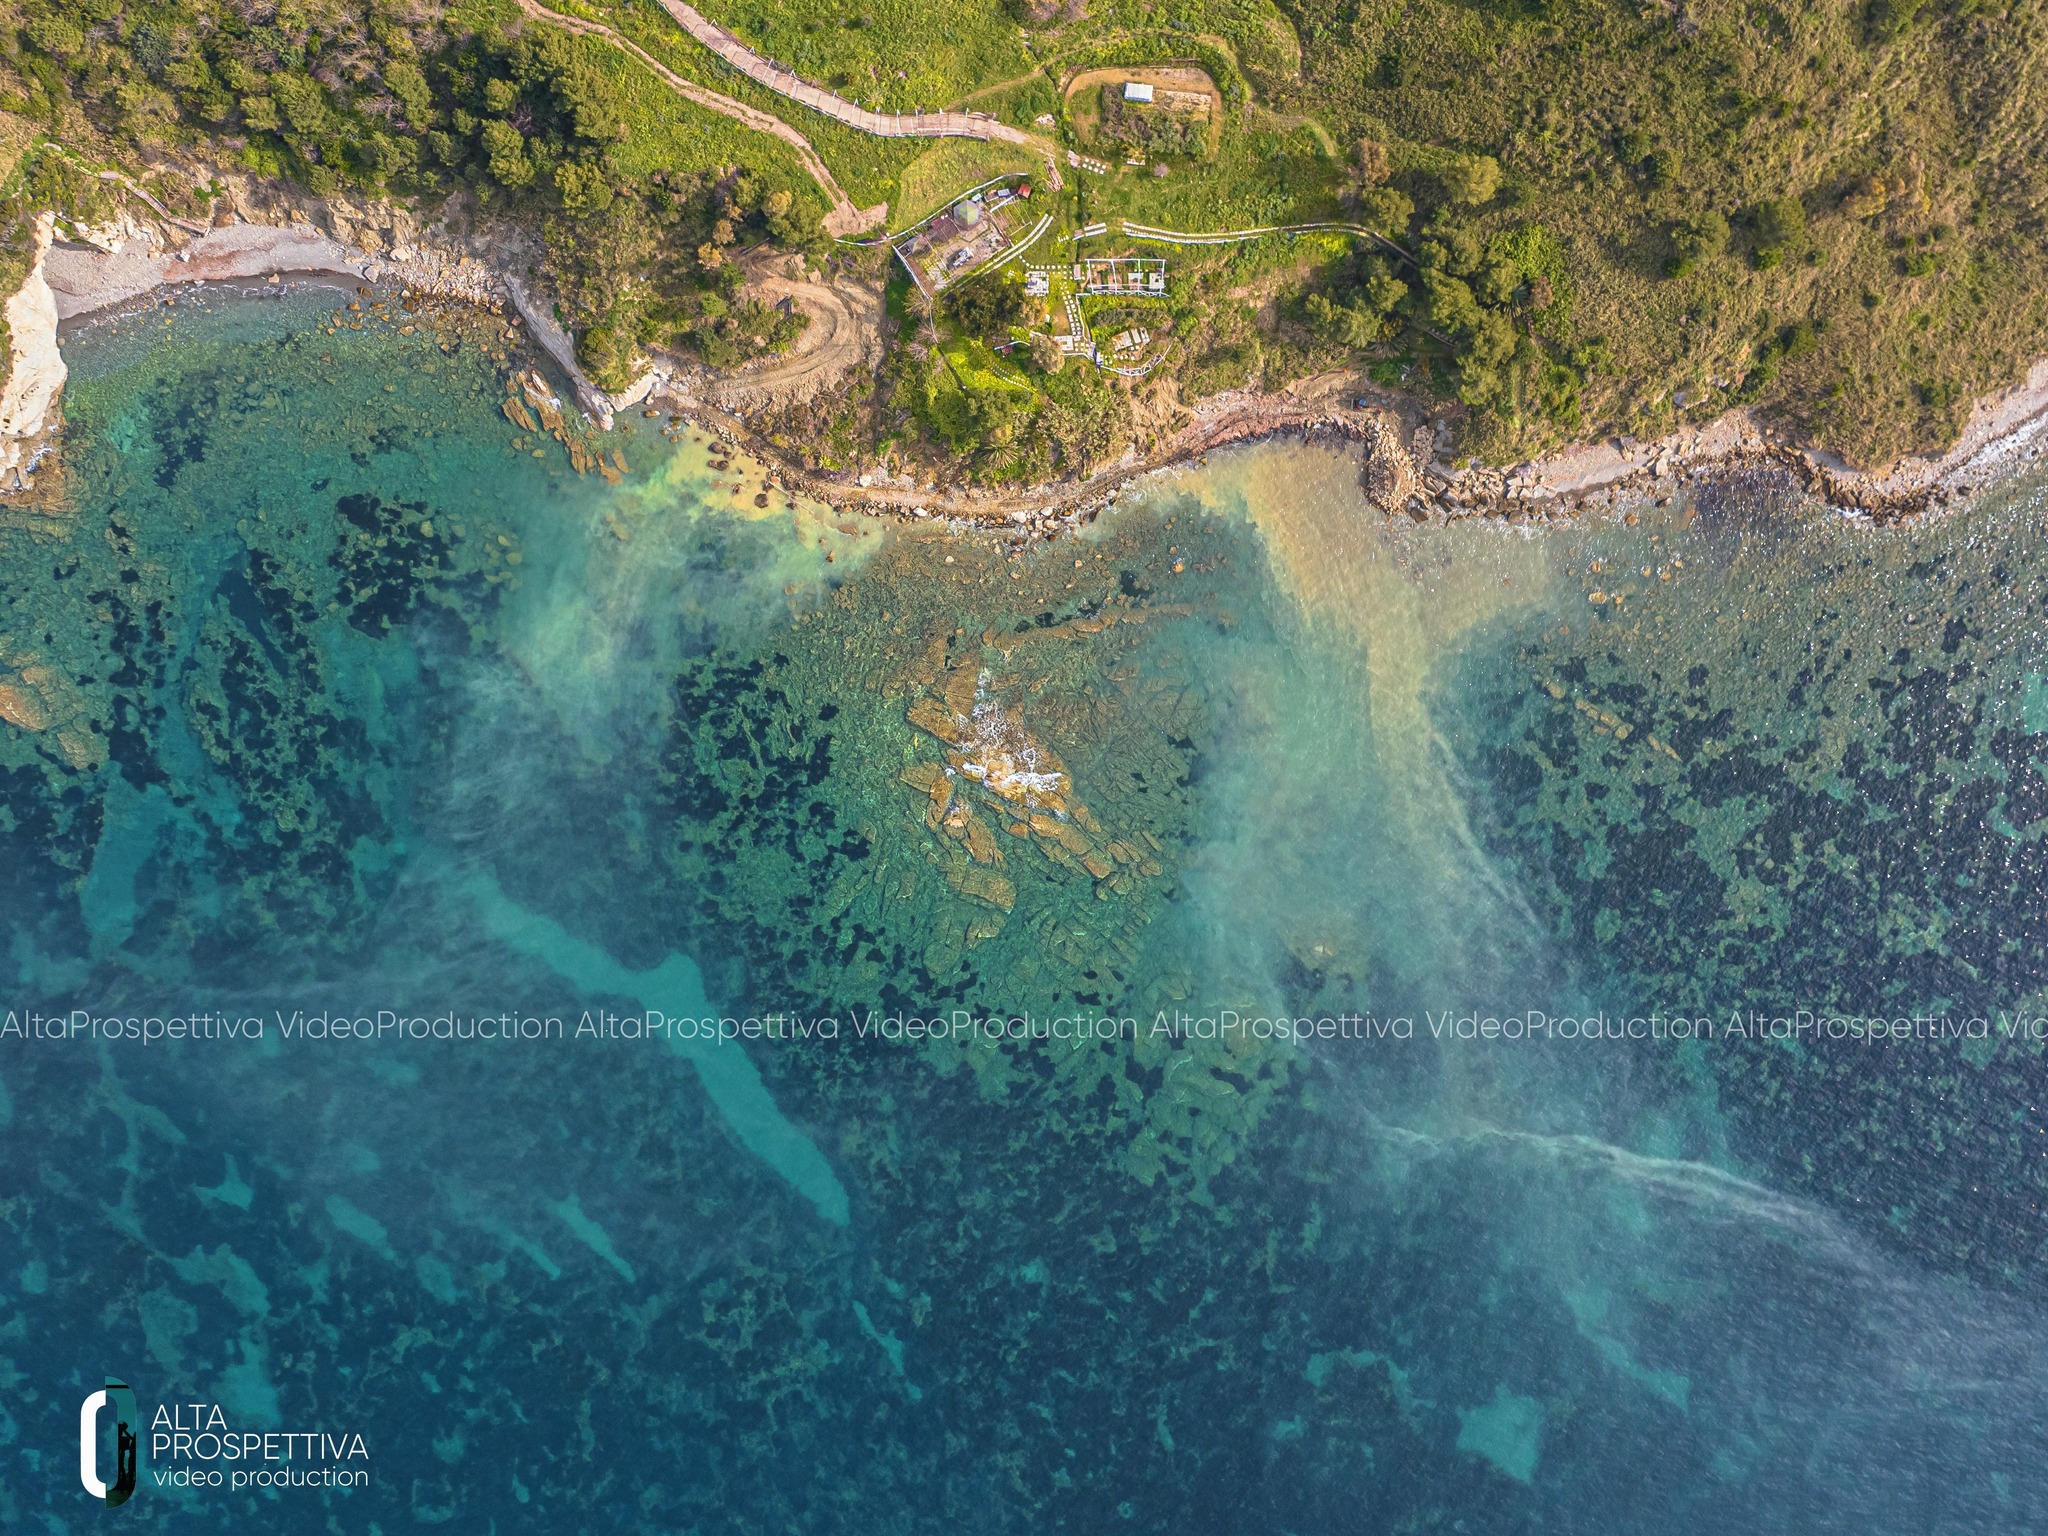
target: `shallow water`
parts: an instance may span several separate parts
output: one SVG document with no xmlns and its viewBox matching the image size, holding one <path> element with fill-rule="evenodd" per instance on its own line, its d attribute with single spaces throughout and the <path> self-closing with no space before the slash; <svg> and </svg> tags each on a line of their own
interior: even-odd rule
<svg viewBox="0 0 2048 1536">
<path fill-rule="evenodd" d="M 131 1519 L 174 1530 L 460 1530 L 2027 1531 L 2046 1519 L 2037 1094 L 2044 959 L 2040 493 L 2029 485 L 1922 529 L 1871 533 L 1752 480 L 1566 532 L 1388 526 L 1364 508 L 1347 455 L 1278 445 L 1153 481 L 1076 537 L 1023 553 L 988 535 L 843 522 L 636 418 L 612 487 L 503 415 L 503 370 L 479 332 L 331 329 L 333 293 L 179 305 L 75 338 L 63 514 L 8 514 L 0 544 L 0 898 L 8 932 L 0 1054 L 1 1522 L 78 1521 L 77 1400 L 111 1372 L 155 1403 L 217 1403 L 233 1428 L 361 1432 L 368 1480 L 354 1489 L 167 1489 L 147 1440 Z M 230 1018 L 210 1039 L 39 1038 L 32 1014 Z M 1805 1010 L 1934 1019 L 1912 1040 L 1728 1027 Z M 646 1019 L 764 1019 L 740 1042 Z M 1242 1020 L 1341 1019 L 1302 1040 Z"/>
</svg>

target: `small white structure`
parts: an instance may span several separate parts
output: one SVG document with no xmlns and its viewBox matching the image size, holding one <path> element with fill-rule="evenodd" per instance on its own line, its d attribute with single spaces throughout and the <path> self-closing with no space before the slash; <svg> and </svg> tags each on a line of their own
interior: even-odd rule
<svg viewBox="0 0 2048 1536">
<path fill-rule="evenodd" d="M 1025 277 L 1024 291 L 1027 296 L 1036 297 L 1047 297 L 1050 291 L 1049 274 L 1041 270 L 1028 270 Z"/>
<path fill-rule="evenodd" d="M 1133 81 L 1125 82 L 1122 96 L 1125 101 L 1149 104 L 1153 102 L 1154 90 L 1152 85 Z"/>
</svg>

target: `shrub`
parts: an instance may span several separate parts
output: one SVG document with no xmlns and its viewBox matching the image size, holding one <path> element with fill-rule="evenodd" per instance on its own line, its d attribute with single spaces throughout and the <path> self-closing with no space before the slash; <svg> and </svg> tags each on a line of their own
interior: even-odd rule
<svg viewBox="0 0 2048 1536">
<path fill-rule="evenodd" d="M 29 39 L 38 49 L 59 59 L 69 59 L 84 47 L 83 30 L 71 20 L 59 16 L 45 15 L 31 19 L 26 28 Z"/>
<path fill-rule="evenodd" d="M 1726 251 L 1730 237 L 1730 227 L 1727 218 L 1715 210 L 1709 209 L 1675 226 L 1670 234 L 1675 255 L 1666 270 L 1673 276 L 1681 276 L 1690 271 L 1700 262 L 1718 257 Z"/>
<path fill-rule="evenodd" d="M 1311 329 L 1324 340 L 1351 349 L 1359 349 L 1370 345 L 1384 335 L 1386 316 L 1358 298 L 1343 302 L 1335 302 L 1321 293 L 1310 293 L 1304 301 L 1304 316 Z"/>
<path fill-rule="evenodd" d="M 1441 216 L 1432 222 L 1419 249 L 1419 259 L 1424 269 L 1440 271 L 1463 278 L 1479 271 L 1485 252 L 1478 236 L 1466 226 L 1447 222 Z"/>
<path fill-rule="evenodd" d="M 1414 213 L 1414 203 L 1408 196 L 1393 188 L 1382 186 L 1367 191 L 1358 199 L 1359 222 L 1377 231 L 1397 235 L 1405 231 Z"/>
<path fill-rule="evenodd" d="M 1105 140 L 1141 148 L 1160 155 L 1196 155 L 1206 147 L 1207 119 L 1124 101 L 1121 85 L 1113 82 L 1102 86 L 1099 135 Z"/>
<path fill-rule="evenodd" d="M 610 207 L 614 199 L 613 188 L 600 167 L 586 162 L 564 161 L 554 167 L 552 177 L 564 207 L 570 213 L 580 215 L 599 213 Z"/>
<path fill-rule="evenodd" d="M 1448 160 L 1438 171 L 1438 180 L 1448 201 L 1461 205 L 1478 205 L 1490 201 L 1498 191 L 1501 179 L 1501 167 L 1491 155 L 1461 155 Z"/>
<path fill-rule="evenodd" d="M 1354 148 L 1354 160 L 1357 182 L 1362 190 L 1379 186 L 1387 180 L 1391 169 L 1386 147 L 1372 138 L 1360 138 Z"/>
<path fill-rule="evenodd" d="M 1021 324 L 1027 315 L 1027 305 L 1020 281 L 1008 274 L 968 283 L 947 293 L 947 302 L 963 331 L 970 335 L 987 339 L 1006 339 L 1011 326 Z"/>
<path fill-rule="evenodd" d="M 1797 197 L 1786 195 L 1758 206 L 1754 216 L 1758 244 L 1761 249 L 1780 249 L 1798 240 L 1805 233 L 1806 219 L 1803 205 Z"/>
<path fill-rule="evenodd" d="M 1912 27 L 1925 5 L 1925 0 L 1872 0 L 1865 15 L 1865 35 L 1867 41 L 1880 44 L 1896 40 Z"/>
<path fill-rule="evenodd" d="M 483 123 L 480 133 L 480 143 L 487 157 L 488 168 L 492 177 L 508 188 L 521 188 L 533 180 L 535 169 L 527 155 L 525 139 L 511 123 L 495 118 Z"/>
</svg>

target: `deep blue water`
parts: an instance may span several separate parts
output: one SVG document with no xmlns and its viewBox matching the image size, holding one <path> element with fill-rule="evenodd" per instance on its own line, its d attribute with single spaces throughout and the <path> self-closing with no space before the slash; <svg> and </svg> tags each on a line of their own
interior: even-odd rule
<svg viewBox="0 0 2048 1536">
<path fill-rule="evenodd" d="M 2044 1004 L 2048 556 L 2027 482 L 1943 523 L 1872 533 L 1753 479 L 1565 532 L 1382 527 L 1343 454 L 1269 446 L 1152 484 L 1076 536 L 1024 553 L 984 535 L 857 524 L 790 501 L 697 432 L 635 417 L 614 486 L 509 417 L 496 328 L 309 288 L 272 303 L 186 302 L 74 338 L 62 505 L 0 514 L 0 1412 L 0 1529 L 458 1531 L 2027 1532 L 2048 1526 L 2039 1201 L 2048 1176 L 2040 1039 L 2012 1022 Z M 206 1428 L 362 1436 L 359 1487 L 233 1487 L 233 1473 L 327 1464 L 196 1459 L 150 1442 L 157 1408 Z M 109 1375 L 132 1385 L 145 1422 L 138 1492 L 99 1510 L 78 1482 L 78 1404 Z M 1085 1039 L 860 1033 L 858 1019 L 964 1015 L 1136 1020 Z M 38 1038 L 32 1015 L 264 1020 L 222 1039 Z M 1911 1040 L 1731 1033 L 1730 1017 L 1809 1011 L 1937 1020 Z M 1440 1026 L 1531 1015 L 1660 1021 L 1620 1040 Z M 743 1041 L 637 1037 L 648 1013 L 777 1020 Z M 1349 1020 L 1303 1041 L 1175 1023 L 1230 1013 Z M 379 1014 L 464 1021 L 460 1039 L 376 1029 Z M 372 1020 L 363 1036 L 305 1029 L 320 1014 Z M 197 1465 L 230 1486 L 164 1487 Z"/>
</svg>

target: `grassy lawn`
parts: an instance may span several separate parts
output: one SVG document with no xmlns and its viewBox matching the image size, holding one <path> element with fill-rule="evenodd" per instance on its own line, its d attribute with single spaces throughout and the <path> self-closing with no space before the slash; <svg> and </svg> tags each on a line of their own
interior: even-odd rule
<svg viewBox="0 0 2048 1536">
<path fill-rule="evenodd" d="M 890 228 L 903 229 L 942 207 L 965 190 L 1007 173 L 1041 171 L 1043 162 L 1021 146 L 964 139 L 936 140 L 900 173 L 898 197 L 892 204 Z"/>
<path fill-rule="evenodd" d="M 627 136 L 616 152 L 621 171 L 638 178 L 656 170 L 701 168 L 710 165 L 733 163 L 760 167 L 824 213 L 830 205 L 792 149 L 771 135 L 751 130 L 735 120 L 684 99 L 632 57 L 601 39 L 586 37 L 578 40 L 590 60 L 622 85 L 628 110 Z"/>
<path fill-rule="evenodd" d="M 1313 133 L 1303 128 L 1287 133 L 1241 130 L 1233 123 L 1225 128 L 1217 157 L 1210 161 L 1172 159 L 1165 177 L 1156 176 L 1151 166 L 1132 168 L 1104 155 L 1113 168 L 1107 177 L 1075 172 L 1068 178 L 1081 187 L 1086 219 L 1126 218 L 1160 227 L 1203 232 L 1336 217 L 1342 210 L 1334 197 L 1342 170 L 1328 159 Z"/>
<path fill-rule="evenodd" d="M 1034 66 L 1015 21 L 992 0 L 709 0 L 698 8 L 758 51 L 858 103 L 883 111 L 934 110 L 978 88 L 1030 73 Z"/>
<path fill-rule="evenodd" d="M 866 207 L 884 201 L 895 207 L 897 177 L 927 146 L 924 141 L 887 139 L 861 133 L 765 89 L 722 63 L 692 40 L 654 0 L 626 0 L 602 6 L 583 2 L 574 8 L 617 29 L 681 76 L 783 119 L 805 136 L 857 206 Z M 738 132 L 752 133 L 730 119 L 722 119 Z"/>
<path fill-rule="evenodd" d="M 993 89 L 983 89 L 964 101 L 950 104 L 985 113 L 1014 126 L 1043 131 L 1035 120 L 1042 115 L 1058 115 L 1059 95 L 1051 79 L 1040 73 Z"/>
</svg>

